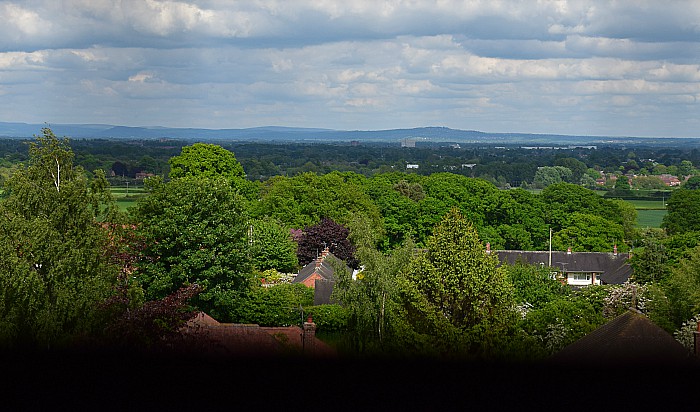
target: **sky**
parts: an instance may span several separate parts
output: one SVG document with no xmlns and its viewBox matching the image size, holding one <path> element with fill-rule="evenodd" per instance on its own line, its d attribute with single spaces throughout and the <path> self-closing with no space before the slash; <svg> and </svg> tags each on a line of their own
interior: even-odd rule
<svg viewBox="0 0 700 412">
<path fill-rule="evenodd" d="M 145 0 L 0 0 L 0 121 L 59 124 L 67 123 L 210 128 L 243 128 L 263 126 L 311 127 L 344 130 L 375 130 L 432 126 L 492 132 L 658 137 L 700 137 L 700 1 L 553 1 L 351 0 L 167 1 Z"/>
</svg>

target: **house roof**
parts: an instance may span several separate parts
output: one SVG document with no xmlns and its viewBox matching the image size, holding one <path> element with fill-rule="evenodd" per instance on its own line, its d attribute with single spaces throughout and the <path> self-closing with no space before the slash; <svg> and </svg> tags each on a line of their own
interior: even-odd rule
<svg viewBox="0 0 700 412">
<path fill-rule="evenodd" d="M 636 310 L 631 309 L 626 312 L 594 330 L 580 339 L 567 346 L 557 353 L 550 357 L 550 361 L 557 363 L 602 364 L 653 364 L 658 365 L 697 364 L 700 360 L 684 347 L 669 334 Z"/>
<path fill-rule="evenodd" d="M 329 304 L 331 303 L 331 296 L 335 282 L 332 280 L 320 279 L 315 280 L 314 297 L 314 305 Z"/>
<path fill-rule="evenodd" d="M 625 253 L 581 252 L 574 252 L 570 253 L 558 251 L 551 251 L 551 266 L 564 272 L 577 272 L 600 273 L 599 277 L 604 284 L 621 284 L 628 280 L 633 271 L 628 262 L 629 255 Z M 535 265 L 548 265 L 550 252 L 543 251 L 497 250 L 496 253 L 501 263 L 514 264 L 518 262 Z"/>
<path fill-rule="evenodd" d="M 205 313 L 199 312 L 196 317 L 189 321 L 182 331 L 184 335 L 190 338 L 190 348 L 209 355 L 241 355 L 266 356 L 285 355 L 306 353 L 302 337 L 303 331 L 299 326 L 275 327 L 262 327 L 256 324 L 242 324 L 220 323 Z M 332 356 L 336 353 L 330 346 L 313 336 L 313 351 L 312 355 Z"/>
<path fill-rule="evenodd" d="M 319 274 L 323 279 L 332 281 L 335 280 L 334 275 L 334 269 L 333 264 L 341 264 L 345 265 L 343 261 L 338 258 L 330 252 L 325 252 L 308 264 L 303 267 L 293 281 L 293 283 L 301 283 L 315 273 Z"/>
</svg>

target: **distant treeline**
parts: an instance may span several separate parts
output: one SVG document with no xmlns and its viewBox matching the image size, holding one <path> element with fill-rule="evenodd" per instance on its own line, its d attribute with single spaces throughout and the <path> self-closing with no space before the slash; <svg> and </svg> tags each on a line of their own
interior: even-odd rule
<svg viewBox="0 0 700 412">
<path fill-rule="evenodd" d="M 350 171 L 370 177 L 379 173 L 403 171 L 424 175 L 440 172 L 448 172 L 466 176 L 482 178 L 501 187 L 519 187 L 533 184 L 538 168 L 545 166 L 563 166 L 575 169 L 579 167 L 610 173 L 636 171 L 652 173 L 661 165 L 672 172 L 685 160 L 700 165 L 700 150 L 695 147 L 668 147 L 657 145 L 636 145 L 632 147 L 618 144 L 600 145 L 596 147 L 548 148 L 526 148 L 522 146 L 502 146 L 483 144 L 458 144 L 417 142 L 416 147 L 401 147 L 400 142 L 392 143 L 268 143 L 233 141 L 210 141 L 234 152 L 243 167 L 249 180 L 263 181 L 277 175 L 292 176 L 307 172 L 323 174 L 333 171 Z M 151 173 L 167 177 L 169 172 L 168 159 L 178 154 L 183 146 L 191 144 L 191 140 L 159 139 L 129 140 L 121 139 L 74 139 L 70 141 L 75 154 L 75 162 L 89 172 L 101 168 L 114 179 L 134 179 L 137 173 Z M 26 139 L 0 139 L 0 167 L 6 167 L 27 160 Z"/>
</svg>

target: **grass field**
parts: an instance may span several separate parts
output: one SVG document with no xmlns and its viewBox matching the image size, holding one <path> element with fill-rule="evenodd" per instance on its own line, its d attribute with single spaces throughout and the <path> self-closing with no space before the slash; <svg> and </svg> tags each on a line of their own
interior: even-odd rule
<svg viewBox="0 0 700 412">
<path fill-rule="evenodd" d="M 131 186 L 127 188 L 126 186 L 120 187 L 115 186 L 110 188 L 112 195 L 113 195 L 120 210 L 125 211 L 130 207 L 135 205 L 137 199 L 145 194 L 143 187 L 137 187 Z"/>
<path fill-rule="evenodd" d="M 628 200 L 626 201 L 634 205 L 636 210 L 665 210 L 665 201 L 659 200 Z"/>
<path fill-rule="evenodd" d="M 633 205 L 637 211 L 638 216 L 637 219 L 637 227 L 642 228 L 660 228 L 663 218 L 667 212 L 665 206 L 665 202 L 662 200 L 626 200 Z"/>
<path fill-rule="evenodd" d="M 638 214 L 637 221 L 637 227 L 642 228 L 660 228 L 661 226 L 662 220 L 666 213 L 666 210 L 641 209 L 637 210 Z"/>
</svg>

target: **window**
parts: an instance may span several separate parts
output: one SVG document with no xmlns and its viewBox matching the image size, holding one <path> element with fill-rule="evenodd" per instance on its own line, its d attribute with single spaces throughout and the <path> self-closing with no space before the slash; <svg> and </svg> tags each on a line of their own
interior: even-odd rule
<svg viewBox="0 0 700 412">
<path fill-rule="evenodd" d="M 587 273 L 574 273 L 573 275 L 573 279 L 575 280 L 586 281 L 591 281 L 591 274 Z"/>
</svg>

